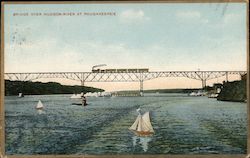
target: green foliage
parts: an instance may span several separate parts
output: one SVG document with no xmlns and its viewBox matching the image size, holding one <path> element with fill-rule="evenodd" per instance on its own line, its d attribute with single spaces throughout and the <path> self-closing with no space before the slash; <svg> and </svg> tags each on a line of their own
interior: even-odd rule
<svg viewBox="0 0 250 158">
<path fill-rule="evenodd" d="M 5 80 L 5 95 L 19 95 L 17 94 L 22 93 L 25 95 L 35 95 L 54 94 L 66 94 L 79 93 L 84 92 L 82 93 L 93 92 L 103 92 L 104 90 L 91 87 L 81 86 L 72 86 L 62 85 L 58 83 L 54 82 L 43 83 L 41 82 L 21 81 L 15 81 Z"/>
<path fill-rule="evenodd" d="M 223 83 L 223 87 L 218 97 L 217 96 L 217 100 L 226 101 L 233 101 L 242 102 L 246 100 L 246 80 L 240 80 L 242 81 L 225 82 Z"/>
<path fill-rule="evenodd" d="M 223 84 L 219 83 L 214 83 L 213 86 L 208 86 L 204 87 L 204 90 L 207 92 L 217 93 L 215 92 L 214 91 L 218 88 L 222 89 L 221 88 L 223 87 Z"/>
</svg>

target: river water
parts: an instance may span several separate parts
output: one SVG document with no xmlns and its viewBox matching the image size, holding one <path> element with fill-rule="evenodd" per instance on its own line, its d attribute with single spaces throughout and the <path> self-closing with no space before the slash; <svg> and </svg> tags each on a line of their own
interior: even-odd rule
<svg viewBox="0 0 250 158">
<path fill-rule="evenodd" d="M 246 154 L 247 142 L 247 103 L 225 102 L 205 97 L 189 97 L 184 94 L 149 94 L 144 97 L 97 97 L 87 98 L 89 105 L 85 107 L 73 105 L 74 100 L 70 99 L 70 95 L 32 95 L 19 98 L 12 96 L 5 97 L 6 147 L 6 154 L 93 154 L 97 155 L 102 154 L 185 154 Z M 143 112 L 150 111 L 151 121 L 155 132 L 154 136 L 141 138 L 136 136 L 128 130 L 135 120 L 137 116 L 136 109 L 140 107 Z M 45 107 L 43 111 L 37 111 L 35 107 L 39 99 L 42 101 Z"/>
</svg>

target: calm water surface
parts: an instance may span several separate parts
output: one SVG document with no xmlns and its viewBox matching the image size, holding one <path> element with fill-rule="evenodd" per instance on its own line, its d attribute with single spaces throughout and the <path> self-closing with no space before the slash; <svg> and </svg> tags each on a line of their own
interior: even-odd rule
<svg viewBox="0 0 250 158">
<path fill-rule="evenodd" d="M 188 97 L 184 94 L 166 94 L 164 95 L 148 95 L 144 97 L 135 97 L 87 98 L 89 105 L 85 107 L 70 104 L 75 101 L 69 99 L 71 95 L 36 95 L 19 98 L 15 96 L 5 97 L 6 127 L 6 153 L 9 154 L 110 154 L 245 154 L 247 146 L 247 120 L 246 103 L 224 102 L 204 97 Z M 154 136 L 142 138 L 133 135 L 128 129 L 135 120 L 137 116 L 136 109 L 140 107 L 143 112 L 150 111 L 152 124 L 155 131 Z M 41 99 L 45 107 L 44 111 L 37 111 L 35 107 L 39 99 Z"/>
</svg>

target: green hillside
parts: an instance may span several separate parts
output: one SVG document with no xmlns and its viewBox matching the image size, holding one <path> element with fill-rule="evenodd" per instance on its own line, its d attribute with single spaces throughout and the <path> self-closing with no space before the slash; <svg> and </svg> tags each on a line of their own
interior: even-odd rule
<svg viewBox="0 0 250 158">
<path fill-rule="evenodd" d="M 55 94 L 67 94 L 78 93 L 85 92 L 83 93 L 90 92 L 100 92 L 104 91 L 103 89 L 93 88 L 94 87 L 79 86 L 75 86 L 61 85 L 60 83 L 52 82 L 44 83 L 40 82 L 22 81 L 15 81 L 5 80 L 5 94 L 6 96 L 13 95 L 19 95 L 17 94 L 22 93 L 25 95 L 36 95 Z"/>
</svg>

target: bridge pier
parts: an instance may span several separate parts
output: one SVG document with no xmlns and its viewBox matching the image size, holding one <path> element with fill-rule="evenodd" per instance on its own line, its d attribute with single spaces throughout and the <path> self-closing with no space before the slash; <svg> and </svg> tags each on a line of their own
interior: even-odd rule
<svg viewBox="0 0 250 158">
<path fill-rule="evenodd" d="M 202 88 L 204 89 L 206 86 L 206 79 L 202 79 L 201 82 L 202 80 Z"/>
<path fill-rule="evenodd" d="M 226 82 L 228 82 L 228 72 L 226 72 Z"/>
<path fill-rule="evenodd" d="M 81 81 L 81 86 L 84 86 L 84 82 L 86 81 L 82 80 Z"/>
<path fill-rule="evenodd" d="M 86 81 L 82 80 L 79 82 L 81 82 L 81 86 L 84 87 L 84 82 Z M 80 92 L 84 94 L 84 92 L 82 91 Z"/>
<path fill-rule="evenodd" d="M 140 96 L 143 96 L 143 80 L 140 80 Z"/>
</svg>

